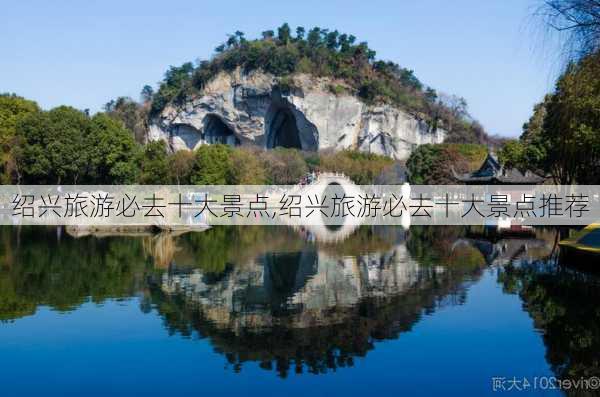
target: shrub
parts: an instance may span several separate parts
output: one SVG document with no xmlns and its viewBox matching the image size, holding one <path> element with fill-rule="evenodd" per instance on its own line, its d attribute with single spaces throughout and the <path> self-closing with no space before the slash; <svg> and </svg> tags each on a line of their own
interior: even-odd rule
<svg viewBox="0 0 600 397">
<path fill-rule="evenodd" d="M 216 145 L 205 145 L 201 146 L 196 150 L 195 157 L 195 161 L 192 170 L 190 180 L 192 184 L 203 185 L 227 185 L 231 179 L 232 171 L 232 159 L 231 161 L 232 148 L 225 145 L 218 144 Z"/>
<path fill-rule="evenodd" d="M 410 182 L 414 184 L 456 184 L 457 182 L 452 173 L 453 169 L 456 173 L 463 173 L 475 170 L 481 165 L 487 154 L 487 149 L 484 145 L 468 144 L 425 144 L 417 147 L 408 159 L 407 164 Z"/>
<path fill-rule="evenodd" d="M 268 180 L 270 184 L 278 184 L 282 185 L 298 183 L 303 176 L 308 172 L 308 167 L 304 159 L 299 151 L 295 149 L 277 148 L 265 153 L 265 158 L 264 162 L 267 172 Z"/>
<path fill-rule="evenodd" d="M 260 159 L 265 156 L 265 152 L 256 148 L 238 148 L 232 151 L 231 162 L 232 167 L 229 182 L 227 183 L 239 185 L 263 185 L 268 183 L 267 173 L 265 163 Z"/>
<path fill-rule="evenodd" d="M 171 184 L 182 185 L 187 185 L 191 184 L 191 177 L 192 171 L 195 161 L 195 156 L 194 152 L 186 150 L 181 150 L 170 155 L 168 160 L 169 166 L 169 180 Z"/>
<path fill-rule="evenodd" d="M 168 182 L 169 166 L 166 143 L 161 140 L 148 143 L 143 149 L 140 160 L 140 167 L 141 169 L 139 181 L 140 184 L 164 184 Z"/>
<path fill-rule="evenodd" d="M 358 184 L 373 184 L 379 176 L 383 173 L 385 169 L 393 165 L 394 161 L 390 157 L 370 153 L 366 153 L 353 150 L 345 150 L 337 152 L 321 152 L 319 169 L 323 171 L 330 171 L 343 173 Z"/>
</svg>

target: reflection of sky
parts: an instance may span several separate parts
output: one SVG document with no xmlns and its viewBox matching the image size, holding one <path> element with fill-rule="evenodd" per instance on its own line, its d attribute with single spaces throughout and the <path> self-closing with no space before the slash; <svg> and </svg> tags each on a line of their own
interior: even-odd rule
<svg viewBox="0 0 600 397">
<path fill-rule="evenodd" d="M 267 372 L 254 363 L 245 363 L 240 374 L 223 367 L 227 365 L 223 356 L 213 351 L 209 339 L 191 340 L 177 336 L 169 337 L 156 313 L 143 314 L 136 299 L 118 302 L 109 301 L 102 305 L 86 304 L 70 313 L 62 314 L 41 307 L 35 315 L 0 324 L 0 353 L 3 363 L 0 379 L 5 396 L 69 394 L 102 395 L 265 395 L 373 395 L 377 393 L 419 395 L 476 395 L 491 394 L 491 378 L 495 376 L 551 376 L 550 370 L 544 358 L 545 349 L 540 335 L 533 330 L 533 322 L 523 310 L 519 296 L 503 294 L 494 274 L 487 272 L 469 289 L 465 305 L 458 306 L 448 305 L 422 317 L 414 326 L 411 332 L 400 334 L 399 339 L 379 343 L 363 358 L 355 358 L 355 366 L 319 376 L 307 374 L 296 376 L 291 369 L 288 380 L 279 379 L 274 372 Z"/>
</svg>

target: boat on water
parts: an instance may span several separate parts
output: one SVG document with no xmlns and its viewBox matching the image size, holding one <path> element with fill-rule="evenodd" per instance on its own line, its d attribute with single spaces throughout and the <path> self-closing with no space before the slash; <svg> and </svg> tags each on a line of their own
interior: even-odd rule
<svg viewBox="0 0 600 397">
<path fill-rule="evenodd" d="M 594 223 L 587 226 L 570 237 L 562 240 L 558 243 L 561 248 L 561 252 L 570 257 L 577 257 L 594 258 L 596 261 L 600 259 L 600 223 Z"/>
</svg>

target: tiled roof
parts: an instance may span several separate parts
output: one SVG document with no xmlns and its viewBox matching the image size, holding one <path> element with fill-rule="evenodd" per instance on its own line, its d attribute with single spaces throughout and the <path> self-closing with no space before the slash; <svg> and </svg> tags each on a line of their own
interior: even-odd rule
<svg viewBox="0 0 600 397">
<path fill-rule="evenodd" d="M 488 184 L 539 184 L 544 182 L 545 178 L 529 171 L 524 173 L 516 168 L 511 168 L 503 167 L 492 153 L 489 153 L 486 159 L 480 168 L 475 172 L 454 176 L 457 180 L 465 183 Z"/>
</svg>

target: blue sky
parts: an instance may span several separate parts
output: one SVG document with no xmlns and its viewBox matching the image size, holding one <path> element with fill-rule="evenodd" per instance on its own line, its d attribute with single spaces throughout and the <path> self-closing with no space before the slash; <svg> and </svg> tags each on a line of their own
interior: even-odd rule
<svg viewBox="0 0 600 397">
<path fill-rule="evenodd" d="M 211 57 L 215 47 L 226 39 L 227 34 L 241 29 L 250 38 L 258 36 L 262 30 L 277 28 L 283 21 L 295 26 L 331 28 L 354 34 L 377 51 L 378 58 L 394 61 L 414 71 L 421 81 L 441 91 L 466 97 L 473 116 L 482 122 L 488 131 L 506 136 L 518 136 L 522 123 L 528 119 L 533 105 L 552 89 L 556 71 L 553 49 L 533 34 L 531 13 L 538 0 L 468 0 L 312 1 L 200 1 L 196 0 L 144 1 L 107 0 L 101 1 L 2 1 L 0 20 L 0 92 L 12 92 L 36 100 L 44 109 L 63 104 L 97 111 L 110 99 L 124 95 L 136 98 L 144 84 L 156 85 L 169 65 L 178 65 L 186 61 Z"/>
</svg>

